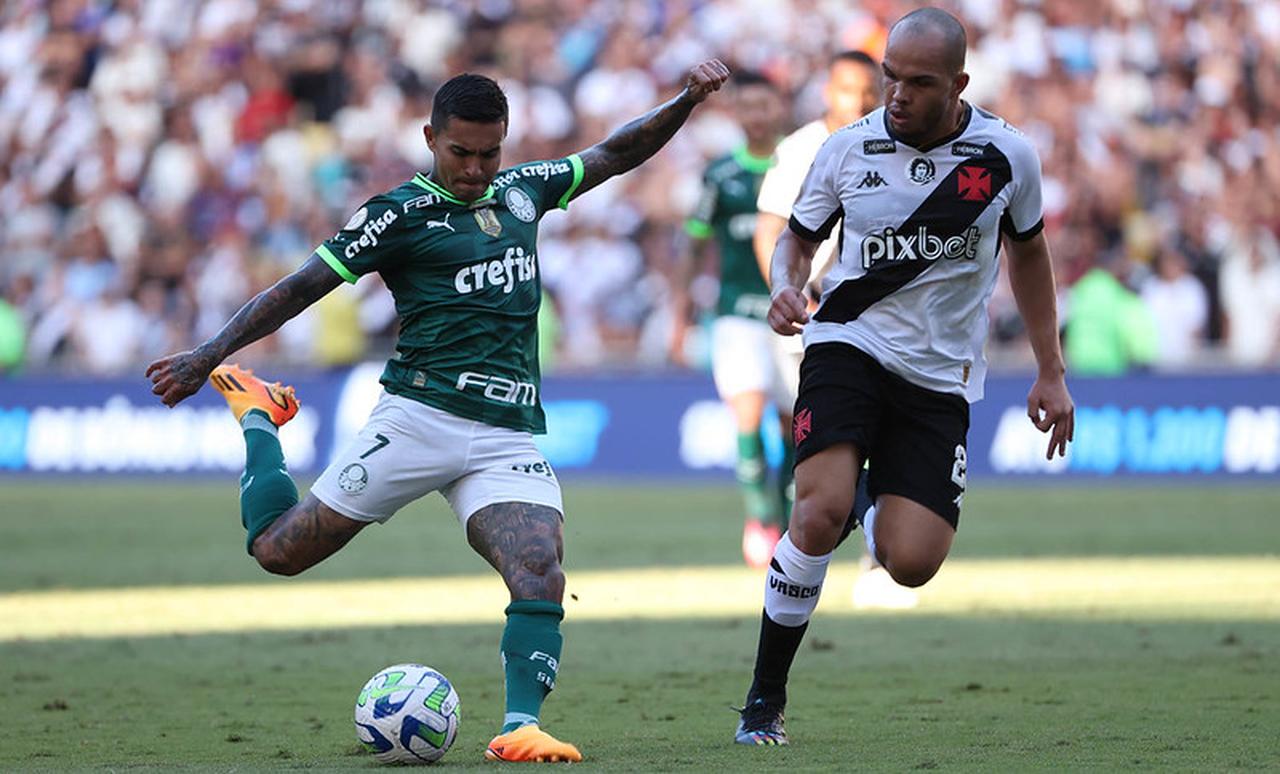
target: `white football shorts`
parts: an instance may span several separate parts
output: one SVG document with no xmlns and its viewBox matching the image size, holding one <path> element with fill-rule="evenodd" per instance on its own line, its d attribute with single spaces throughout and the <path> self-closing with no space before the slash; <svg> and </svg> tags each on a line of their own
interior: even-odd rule
<svg viewBox="0 0 1280 774">
<path fill-rule="evenodd" d="M 772 361 L 771 340 L 775 335 L 765 322 L 751 318 L 727 315 L 715 319 L 712 324 L 712 371 L 717 392 L 722 399 L 747 392 L 759 391 L 773 398 L 776 392 L 775 366 Z"/>
<path fill-rule="evenodd" d="M 778 385 L 778 402 L 788 412 L 792 412 L 798 396 L 800 367 L 804 354 L 802 339 L 801 335 L 789 336 L 778 335 L 770 329 L 772 339 L 770 343 L 771 355 Z"/>
<path fill-rule="evenodd" d="M 499 502 L 519 502 L 548 506 L 563 514 L 561 491 L 555 473 L 528 433 L 469 420 L 407 398 L 383 392 L 364 427 L 350 444 L 340 452 L 312 486 L 311 493 L 331 509 L 354 520 L 384 522 L 409 503 L 437 490 L 446 498 L 464 528 L 469 517 L 482 508 Z"/>
</svg>

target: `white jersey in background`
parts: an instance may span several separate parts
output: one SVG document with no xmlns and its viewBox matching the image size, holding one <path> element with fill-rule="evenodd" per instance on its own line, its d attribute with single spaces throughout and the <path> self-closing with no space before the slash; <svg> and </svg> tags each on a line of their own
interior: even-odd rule
<svg viewBox="0 0 1280 774">
<path fill-rule="evenodd" d="M 798 129 L 779 142 L 775 150 L 775 162 L 764 177 L 757 198 L 757 210 L 786 219 L 790 219 L 793 205 L 799 194 L 806 176 L 819 150 L 830 135 L 824 120 L 820 119 L 809 123 Z M 815 255 L 810 278 L 810 283 L 818 281 L 836 249 L 836 238 L 831 238 L 820 245 Z"/>
<path fill-rule="evenodd" d="M 823 279 L 821 305 L 803 331 L 805 347 L 822 342 L 847 342 L 871 355 L 888 370 L 923 388 L 965 396 L 971 403 L 982 398 L 986 364 L 983 350 L 988 328 L 987 305 L 997 277 L 1000 233 L 1019 241 L 1033 238 L 1042 228 L 1040 161 L 1029 140 L 999 117 L 970 106 L 959 130 L 926 148 L 916 149 L 898 140 L 888 126 L 883 108 L 836 132 L 820 149 L 793 209 L 789 227 L 808 241 L 825 241 L 843 217 L 841 253 Z"/>
<path fill-rule="evenodd" d="M 774 155 L 775 162 L 764 177 L 757 198 L 757 210 L 788 220 L 806 176 L 819 150 L 831 134 L 824 119 L 818 119 L 801 127 L 779 142 Z M 799 336 L 784 337 L 775 335 L 774 345 L 776 365 L 784 393 L 783 402 L 794 403 L 798 389 L 798 370 L 804 347 Z M 814 257 L 808 285 L 816 288 L 836 251 L 837 238 L 833 237 L 819 245 Z"/>
</svg>

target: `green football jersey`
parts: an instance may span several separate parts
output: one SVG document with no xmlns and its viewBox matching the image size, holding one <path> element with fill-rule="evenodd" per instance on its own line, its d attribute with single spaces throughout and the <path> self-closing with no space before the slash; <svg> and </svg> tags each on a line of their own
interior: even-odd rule
<svg viewBox="0 0 1280 774">
<path fill-rule="evenodd" d="M 720 257 L 720 286 L 716 314 L 740 316 L 765 320 L 770 304 L 769 289 L 756 260 L 753 243 L 757 211 L 756 201 L 761 182 L 771 163 L 770 159 L 752 156 L 744 146 L 729 155 L 713 160 L 708 166 L 703 177 L 703 193 L 696 210 L 686 223 L 686 232 L 698 239 L 715 238 Z"/>
<path fill-rule="evenodd" d="M 349 283 L 370 272 L 378 272 L 393 295 L 401 326 L 395 354 L 380 378 L 387 391 L 486 424 L 536 433 L 545 433 L 545 419 L 540 400 L 537 317 L 542 295 L 535 244 L 539 219 L 553 207 L 565 208 L 584 178 L 582 160 L 574 154 L 565 159 L 527 163 L 500 172 L 483 198 L 471 203 L 463 202 L 421 173 L 399 187 L 372 198 L 357 210 L 339 233 L 316 248 L 316 254 Z"/>
</svg>

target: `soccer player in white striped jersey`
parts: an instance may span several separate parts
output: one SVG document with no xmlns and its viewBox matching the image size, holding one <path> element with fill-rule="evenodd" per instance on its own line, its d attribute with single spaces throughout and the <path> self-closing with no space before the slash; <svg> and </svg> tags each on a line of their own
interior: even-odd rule
<svg viewBox="0 0 1280 774">
<path fill-rule="evenodd" d="M 1064 453 L 1073 433 L 1074 411 L 1059 343 L 1052 262 L 1042 230 L 1040 163 L 1031 142 L 1001 119 L 963 101 L 965 41 L 963 25 L 946 11 L 927 7 L 904 16 L 891 29 L 884 61 L 885 107 L 834 134 L 819 151 L 772 258 L 770 326 L 783 335 L 804 332 L 805 353 L 793 429 L 797 447 L 796 500 L 788 532 L 779 541 L 769 568 L 753 679 L 734 739 L 754 746 L 787 744 L 783 715 L 789 669 L 819 598 L 828 564 L 845 527 L 859 477 L 865 474 L 874 505 L 862 519 L 867 546 L 899 584 L 917 588 L 934 576 L 950 550 L 966 485 L 968 406 L 982 395 L 988 300 L 997 278 L 999 248 L 1005 246 L 1012 289 L 1028 330 L 1039 372 L 1026 401 L 1031 422 L 1050 437 L 1046 456 Z M 823 280 L 820 305 L 811 316 L 803 292 L 816 248 L 842 219 L 840 257 Z"/>
<path fill-rule="evenodd" d="M 795 200 L 818 151 L 832 133 L 858 120 L 879 106 L 881 97 L 879 64 L 862 51 L 844 51 L 835 55 L 829 63 L 823 95 L 827 110 L 823 116 L 798 129 L 780 142 L 775 153 L 775 163 L 764 178 L 757 201 L 758 213 L 754 245 L 761 272 L 766 278 L 775 243 L 787 226 Z M 871 554 L 866 553 L 861 562 L 861 571 L 854 585 L 852 596 L 855 607 L 877 609 L 905 609 L 915 607 L 919 599 L 914 591 L 896 583 Z M 800 365 L 803 355 L 803 345 L 799 336 L 773 336 L 771 340 L 773 360 L 785 410 L 782 417 L 787 426 L 792 423 L 791 413 L 798 395 Z M 833 235 L 817 247 L 813 258 L 809 281 L 805 289 L 811 311 L 816 307 L 822 279 L 830 268 L 836 251 L 838 236 Z M 861 481 L 848 527 L 853 527 L 869 503 L 865 481 Z M 788 461 L 794 458 L 794 444 L 787 438 Z M 792 496 L 784 499 L 789 513 Z"/>
</svg>

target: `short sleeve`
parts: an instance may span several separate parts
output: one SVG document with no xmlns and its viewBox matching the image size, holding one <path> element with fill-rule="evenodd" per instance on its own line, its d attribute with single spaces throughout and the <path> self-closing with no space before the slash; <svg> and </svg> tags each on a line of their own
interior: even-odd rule
<svg viewBox="0 0 1280 774">
<path fill-rule="evenodd" d="M 518 187 L 531 196 L 539 216 L 553 209 L 567 209 L 569 201 L 575 196 L 582 183 L 584 172 L 583 162 L 576 153 L 562 159 L 534 161 L 514 167 L 500 174 L 497 181 L 502 183 L 499 198 L 503 198 L 505 190 L 511 187 Z"/>
<path fill-rule="evenodd" d="M 1038 155 L 1029 143 L 1024 143 L 1012 159 L 1013 189 L 1011 199 L 1001 219 L 1001 231 L 1015 241 L 1026 241 L 1037 235 L 1043 228 L 1041 165 Z"/>
<path fill-rule="evenodd" d="M 835 225 L 843 216 L 843 208 L 836 182 L 845 147 L 842 136 L 838 133 L 827 140 L 822 146 L 809 169 L 793 207 L 789 223 L 791 230 L 803 239 L 813 242 L 821 242 L 827 239 Z"/>
<path fill-rule="evenodd" d="M 712 223 L 714 219 L 719 197 L 719 184 L 712 179 L 709 169 L 703 177 L 702 190 L 697 205 L 685 223 L 685 230 L 691 236 L 697 239 L 706 239 L 712 235 Z"/>
<path fill-rule="evenodd" d="M 340 276 L 349 283 L 354 283 L 365 274 L 381 270 L 403 251 L 408 240 L 408 234 L 404 228 L 404 214 L 398 203 L 383 194 L 369 200 L 355 211 L 339 232 L 316 248 L 315 253 Z"/>
</svg>

